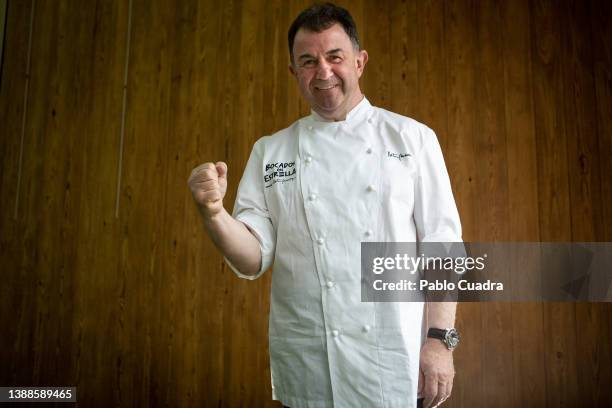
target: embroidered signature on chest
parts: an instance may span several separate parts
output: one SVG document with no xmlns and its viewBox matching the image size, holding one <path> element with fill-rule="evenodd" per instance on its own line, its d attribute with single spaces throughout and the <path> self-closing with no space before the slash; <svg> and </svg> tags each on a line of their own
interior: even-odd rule
<svg viewBox="0 0 612 408">
<path fill-rule="evenodd" d="M 274 184 L 279 182 L 283 183 L 289 181 L 294 180 L 296 172 L 295 161 L 289 162 L 274 162 L 265 164 L 264 182 L 266 188 L 270 187 Z"/>
<path fill-rule="evenodd" d="M 387 151 L 387 157 L 399 159 L 397 160 L 401 161 L 406 158 L 413 156 L 409 153 L 399 153 L 395 152 Z"/>
</svg>

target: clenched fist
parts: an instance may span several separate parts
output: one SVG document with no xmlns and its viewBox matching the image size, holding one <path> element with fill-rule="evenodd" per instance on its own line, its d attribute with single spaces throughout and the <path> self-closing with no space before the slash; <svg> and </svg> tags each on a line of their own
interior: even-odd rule
<svg viewBox="0 0 612 408">
<path fill-rule="evenodd" d="M 226 163 L 222 162 L 213 163 L 209 162 L 196 167 L 192 172 L 189 178 L 188 183 L 195 201 L 198 205 L 200 210 L 204 216 L 211 217 L 217 214 L 223 210 L 223 199 L 226 193 L 227 187 L 227 167 Z"/>
</svg>

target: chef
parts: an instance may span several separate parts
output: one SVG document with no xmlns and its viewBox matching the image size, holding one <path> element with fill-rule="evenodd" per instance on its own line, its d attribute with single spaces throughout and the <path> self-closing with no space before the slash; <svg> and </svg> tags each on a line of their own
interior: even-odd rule
<svg viewBox="0 0 612 408">
<path fill-rule="evenodd" d="M 261 137 L 254 145 L 239 186 L 232 216 L 224 209 L 223 202 L 227 187 L 227 166 L 224 162 L 205 163 L 194 169 L 188 181 L 207 231 L 233 271 L 241 278 L 256 279 L 273 266 L 269 326 L 269 345 L 273 398 L 292 408 L 363 407 L 415 407 L 417 403 L 435 407 L 451 395 L 454 372 L 452 352 L 459 339 L 454 326 L 456 303 L 390 302 L 361 302 L 360 242 L 460 242 L 462 229 L 441 150 L 434 131 L 414 120 L 371 105 L 360 89 L 359 82 L 369 54 L 360 47 L 355 23 L 347 10 L 328 3 L 307 8 L 296 18 L 289 30 L 290 71 L 296 78 L 303 97 L 311 104 L 311 114 L 270 136 Z"/>
</svg>

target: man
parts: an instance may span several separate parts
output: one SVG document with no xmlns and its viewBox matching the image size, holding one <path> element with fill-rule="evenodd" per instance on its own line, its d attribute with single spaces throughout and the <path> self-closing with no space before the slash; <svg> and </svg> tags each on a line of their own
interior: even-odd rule
<svg viewBox="0 0 612 408">
<path fill-rule="evenodd" d="M 206 163 L 193 170 L 188 182 L 210 236 L 238 277 L 256 279 L 273 264 L 269 338 L 273 398 L 291 407 L 414 407 L 419 397 L 425 397 L 424 406 L 436 406 L 450 396 L 454 375 L 451 334 L 455 316 L 455 303 L 376 303 L 361 302 L 360 249 L 361 241 L 461 241 L 461 227 L 440 147 L 433 131 L 418 122 L 371 105 L 360 90 L 359 82 L 369 55 L 361 48 L 353 19 L 345 9 L 329 4 L 310 6 L 298 16 L 289 30 L 290 72 L 296 77 L 303 97 L 311 104 L 312 113 L 289 127 L 256 141 L 239 186 L 233 216 L 227 214 L 222 201 L 227 188 L 227 166 L 224 162 Z M 430 337 L 421 336 L 425 328 L 434 328 Z"/>
</svg>

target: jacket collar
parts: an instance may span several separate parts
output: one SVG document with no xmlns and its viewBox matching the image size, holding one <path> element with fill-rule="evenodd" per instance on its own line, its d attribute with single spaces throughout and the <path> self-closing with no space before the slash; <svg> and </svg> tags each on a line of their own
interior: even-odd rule
<svg viewBox="0 0 612 408">
<path fill-rule="evenodd" d="M 347 113 L 345 120 L 341 121 L 332 121 L 324 118 L 313 110 L 311 110 L 311 118 L 316 122 L 339 123 L 350 123 L 358 121 L 365 116 L 366 116 L 372 106 L 366 97 L 364 96 L 360 102 L 352 109 Z"/>
</svg>

